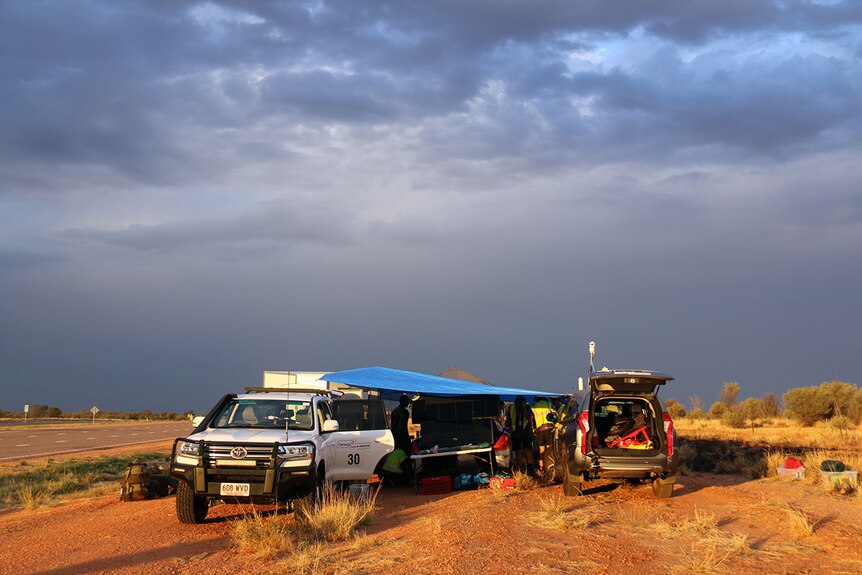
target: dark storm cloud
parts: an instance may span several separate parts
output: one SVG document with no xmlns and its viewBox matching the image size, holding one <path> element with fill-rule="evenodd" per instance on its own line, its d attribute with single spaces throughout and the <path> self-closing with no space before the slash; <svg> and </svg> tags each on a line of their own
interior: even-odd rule
<svg viewBox="0 0 862 575">
<path fill-rule="evenodd" d="M 219 152 L 256 160 L 234 135 L 272 117 L 318 126 L 375 122 L 396 134 L 404 123 L 417 124 L 452 117 L 469 158 L 537 154 L 550 147 L 569 146 L 571 154 L 558 155 L 561 165 L 576 157 L 597 161 L 593 143 L 601 140 L 617 159 L 635 159 L 646 150 L 629 142 L 649 142 L 647 149 L 671 154 L 686 147 L 720 145 L 762 154 L 782 153 L 850 120 L 846 134 L 852 136 L 859 109 L 859 64 L 824 56 L 775 55 L 773 62 L 683 63 L 673 48 L 658 52 L 655 61 L 633 62 L 625 68 L 569 71 L 570 37 L 580 38 L 576 50 L 607 38 L 623 40 L 639 28 L 665 40 L 701 43 L 711 37 L 799 31 L 844 30 L 860 20 L 859 9 L 851 4 L 704 2 L 616 3 L 612 10 L 602 3 L 330 3 L 193 4 L 108 3 L 6 4 L 0 52 L 5 86 L 0 95 L 0 147 L 7 163 L 32 161 L 107 166 L 133 180 L 159 185 L 202 181 L 201 173 L 230 173 Z M 506 95 L 488 109 L 475 109 L 495 82 Z M 589 122 L 571 99 L 597 97 Z M 484 111 L 491 117 L 480 126 L 458 116 Z M 303 145 L 294 135 L 281 134 L 285 147 Z"/>
<path fill-rule="evenodd" d="M 338 369 L 378 363 L 436 373 L 454 363 L 499 383 L 564 389 L 582 369 L 583 342 L 598 339 L 603 363 L 667 369 L 708 399 L 724 379 L 739 379 L 751 395 L 835 377 L 859 378 L 857 302 L 862 221 L 859 195 L 862 103 L 861 6 L 858 2 L 712 0 L 355 2 L 209 1 L 0 2 L 0 379 L 14 389 L 9 401 L 89 407 L 97 395 L 123 409 L 205 409 L 215 395 L 258 382 L 262 369 Z"/>
<path fill-rule="evenodd" d="M 155 225 L 132 225 L 125 229 L 111 231 L 79 229 L 71 229 L 64 232 L 67 239 L 102 242 L 142 251 L 170 251 L 203 244 L 233 245 L 251 242 L 268 242 L 293 246 L 308 244 L 335 246 L 349 241 L 354 234 L 356 225 L 350 214 L 331 206 L 299 205 L 280 202 L 271 202 L 255 212 L 233 215 L 229 217 L 193 220 Z"/>
<path fill-rule="evenodd" d="M 40 267 L 61 262 L 65 259 L 53 254 L 25 251 L 15 251 L 4 249 L 0 251 L 0 272 L 11 272 L 16 270 Z"/>
</svg>

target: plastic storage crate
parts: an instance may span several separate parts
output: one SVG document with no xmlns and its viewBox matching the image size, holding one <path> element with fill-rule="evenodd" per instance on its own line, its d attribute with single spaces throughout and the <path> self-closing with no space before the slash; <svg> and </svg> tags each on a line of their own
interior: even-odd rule
<svg viewBox="0 0 862 575">
<path fill-rule="evenodd" d="M 821 471 L 822 481 L 823 487 L 828 490 L 844 494 L 852 492 L 858 489 L 858 471 L 846 471 L 835 472 Z"/>
<path fill-rule="evenodd" d="M 447 475 L 442 476 L 423 477 L 421 481 L 420 493 L 424 495 L 451 493 L 453 487 L 452 477 Z"/>
<path fill-rule="evenodd" d="M 804 479 L 805 475 L 805 468 L 803 467 L 788 469 L 783 466 L 779 466 L 777 469 L 777 475 L 780 477 L 792 479 Z"/>
</svg>

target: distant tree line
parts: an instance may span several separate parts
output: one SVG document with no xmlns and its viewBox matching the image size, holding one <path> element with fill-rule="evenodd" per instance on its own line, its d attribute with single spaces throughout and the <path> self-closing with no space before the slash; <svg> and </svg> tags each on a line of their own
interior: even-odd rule
<svg viewBox="0 0 862 575">
<path fill-rule="evenodd" d="M 862 423 L 862 390 L 856 384 L 840 381 L 829 381 L 816 386 L 790 388 L 782 397 L 784 409 L 774 393 L 768 393 L 759 398 L 747 398 L 739 403 L 738 398 L 741 389 L 737 382 L 725 382 L 716 402 L 705 412 L 702 398 L 696 395 L 690 397 L 691 409 L 687 411 L 680 401 L 673 399 L 665 400 L 665 406 L 672 417 L 706 418 L 719 419 L 729 426 L 739 428 L 755 425 L 756 420 L 764 420 L 778 417 L 782 415 L 794 419 L 804 426 L 810 426 L 819 421 L 829 421 L 832 426 L 838 429 L 845 429 L 851 425 Z"/>
<path fill-rule="evenodd" d="M 156 412 L 148 410 L 137 412 L 105 411 L 98 411 L 96 419 L 129 420 L 184 420 L 188 418 L 191 411 L 180 413 L 164 411 Z M 60 408 L 43 404 L 31 404 L 27 415 L 29 419 L 92 419 L 93 415 L 88 408 L 73 412 L 63 412 Z M 0 409 L 0 418 L 11 419 L 24 419 L 24 411 L 16 412 Z"/>
</svg>

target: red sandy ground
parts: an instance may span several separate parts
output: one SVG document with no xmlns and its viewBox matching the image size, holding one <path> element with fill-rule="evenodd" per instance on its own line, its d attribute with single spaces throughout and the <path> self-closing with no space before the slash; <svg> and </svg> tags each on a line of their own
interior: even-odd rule
<svg viewBox="0 0 862 575">
<path fill-rule="evenodd" d="M 673 499 L 655 500 L 648 486 L 624 487 L 594 483 L 588 496 L 561 500 L 574 514 L 590 509 L 596 518 L 590 526 L 576 530 L 534 526 L 541 503 L 563 495 L 559 485 L 502 496 L 488 490 L 419 497 L 410 489 L 383 489 L 378 502 L 381 508 L 364 534 L 354 540 L 325 547 L 327 554 L 317 572 L 339 574 L 509 573 L 587 573 L 631 575 L 635 573 L 862 574 L 862 497 L 844 497 L 827 494 L 817 488 L 774 478 L 752 481 L 741 477 L 704 474 L 680 476 Z M 175 516 L 173 498 L 129 503 L 120 503 L 116 496 L 106 496 L 33 511 L 0 513 L 0 574 L 74 575 L 103 573 L 142 574 L 294 573 L 290 559 L 263 561 L 240 553 L 231 538 L 232 520 L 242 517 L 242 507 L 222 504 L 211 509 L 207 524 L 197 526 L 180 525 Z M 787 503 L 800 507 L 816 525 L 814 535 L 802 538 L 793 531 L 785 507 Z M 685 521 L 711 514 L 718 523 L 711 531 L 698 531 Z M 741 549 L 714 536 L 744 535 L 748 539 Z"/>
</svg>

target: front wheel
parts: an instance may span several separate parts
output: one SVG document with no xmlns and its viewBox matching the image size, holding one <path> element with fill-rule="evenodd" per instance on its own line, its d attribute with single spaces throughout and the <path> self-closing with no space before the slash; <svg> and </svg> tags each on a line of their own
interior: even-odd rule
<svg viewBox="0 0 862 575">
<path fill-rule="evenodd" d="M 208 502 L 205 497 L 196 495 L 186 481 L 180 481 L 178 485 L 176 500 L 176 509 L 178 518 L 181 523 L 188 524 L 200 524 L 204 522 L 206 518 L 208 510 Z"/>
<path fill-rule="evenodd" d="M 670 476 L 664 479 L 656 478 L 652 483 L 652 490 L 655 496 L 659 498 L 670 498 L 672 495 L 675 483 L 675 476 Z"/>
</svg>

